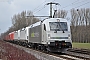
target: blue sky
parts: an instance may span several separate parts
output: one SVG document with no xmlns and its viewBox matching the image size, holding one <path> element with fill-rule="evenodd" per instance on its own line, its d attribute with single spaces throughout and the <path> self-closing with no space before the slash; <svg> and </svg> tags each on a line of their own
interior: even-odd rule
<svg viewBox="0 0 90 60">
<path fill-rule="evenodd" d="M 54 1 L 53 2 L 56 2 L 59 3 L 61 5 L 57 7 L 58 9 L 64 9 L 64 10 L 67 10 L 68 12 L 70 12 L 70 9 L 75 8 L 75 9 L 80 9 L 80 8 L 90 8 L 90 0 L 0 0 L 0 33 L 2 33 L 5 32 L 6 30 L 8 30 L 9 27 L 12 26 L 11 18 L 14 14 L 21 13 L 22 11 L 28 11 L 29 10 L 32 11 L 34 15 L 49 15 L 49 6 L 45 5 L 46 3 Z M 45 8 L 44 9 L 42 9 L 44 6 L 45 5 Z M 42 9 L 41 11 L 38 10 Z M 37 8 L 37 7 L 39 7 Z M 54 8 L 54 7 L 53 7 Z M 69 18 L 70 18 L 70 17 Z"/>
</svg>

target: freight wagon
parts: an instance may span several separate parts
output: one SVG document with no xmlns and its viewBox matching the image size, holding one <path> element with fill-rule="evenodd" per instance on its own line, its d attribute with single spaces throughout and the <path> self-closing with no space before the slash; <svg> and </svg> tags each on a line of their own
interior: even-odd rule
<svg viewBox="0 0 90 60">
<path fill-rule="evenodd" d="M 14 40 L 14 32 L 10 32 L 12 33 L 9 33 L 9 40 Z"/>
</svg>

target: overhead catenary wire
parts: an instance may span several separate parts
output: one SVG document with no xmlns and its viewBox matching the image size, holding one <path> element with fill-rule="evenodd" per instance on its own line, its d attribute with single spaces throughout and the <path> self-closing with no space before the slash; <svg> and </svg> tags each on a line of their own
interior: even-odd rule
<svg viewBox="0 0 90 60">
<path fill-rule="evenodd" d="M 77 0 L 72 3 L 62 8 L 66 8 L 66 7 L 78 4 L 82 2 L 85 2 L 86 0 L 81 1 L 77 2 L 79 1 Z M 90 3 L 90 2 L 87 2 L 85 3 L 75 7 L 76 8 L 78 8 L 79 7 L 87 4 Z M 45 8 L 45 4 L 44 7 L 41 8 L 35 12 L 33 13 L 35 13 L 39 12 Z M 52 6 L 53 10 L 56 10 L 53 8 Z M 55 0 L 52 1 L 54 2 Z M 47 0 L 45 0 L 45 1 L 46 1 Z M 59 4 L 59 6 L 60 6 L 60 5 Z"/>
<path fill-rule="evenodd" d="M 61 8 L 65 8 L 72 5 L 74 3 L 78 1 L 79 0 L 77 0 L 68 5 Z"/>
<path fill-rule="evenodd" d="M 39 12 L 45 8 L 47 6 L 43 5 L 45 6 L 33 13 L 36 14 L 38 12 Z"/>
<path fill-rule="evenodd" d="M 80 5 L 74 8 L 78 8 L 79 7 L 87 4 L 90 3 L 90 2 L 86 2 L 86 3 Z"/>
<path fill-rule="evenodd" d="M 45 1 L 32 10 L 34 13 L 36 9 L 37 11 L 40 7 L 41 6 L 47 1 L 45 0 Z"/>
<path fill-rule="evenodd" d="M 45 6 L 39 9 L 38 8 L 39 8 L 39 6 L 42 6 L 40 5 L 36 8 L 34 10 L 38 9 L 38 10 L 37 11 L 33 11 L 34 13 L 34 14 L 39 12 L 45 8 L 47 6 L 43 5 Z M 42 4 L 46 2 L 46 0 L 45 0 Z M 56 0 L 51 1 L 54 2 Z"/>
<path fill-rule="evenodd" d="M 84 2 L 83 4 L 77 6 L 72 8 L 78 8 L 87 4 L 90 3 L 90 2 L 85 2 L 86 0 L 84 0 L 76 3 L 77 5 L 78 3 Z M 75 3 L 74 2 L 70 4 L 74 4 L 75 5 Z M 62 9 L 67 7 L 64 7 Z M 70 11 L 69 9 L 68 11 Z M 70 5 L 70 6 L 72 6 Z M 68 6 L 67 6 L 68 7 Z"/>
<path fill-rule="evenodd" d="M 73 5 L 79 4 L 86 1 L 87 0 L 85 0 L 78 2 L 78 0 L 77 0 L 72 3 L 66 6 L 62 7 L 63 8 L 61 9 L 66 8 Z"/>
</svg>

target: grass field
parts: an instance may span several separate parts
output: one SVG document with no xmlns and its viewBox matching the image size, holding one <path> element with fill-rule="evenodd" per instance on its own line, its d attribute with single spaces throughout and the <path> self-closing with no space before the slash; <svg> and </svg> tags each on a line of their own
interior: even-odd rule
<svg viewBox="0 0 90 60">
<path fill-rule="evenodd" d="M 73 48 L 81 48 L 86 49 L 90 49 L 90 43 L 73 43 Z"/>
</svg>

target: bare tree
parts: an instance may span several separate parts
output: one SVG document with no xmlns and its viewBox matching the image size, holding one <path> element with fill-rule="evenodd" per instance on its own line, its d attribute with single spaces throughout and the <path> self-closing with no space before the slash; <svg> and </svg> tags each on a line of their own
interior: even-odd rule
<svg viewBox="0 0 90 60">
<path fill-rule="evenodd" d="M 33 16 L 33 13 L 31 11 L 25 12 L 27 11 L 21 11 L 23 12 L 16 14 L 18 15 L 15 14 L 12 18 L 12 23 L 15 29 L 16 30 L 24 28 L 27 26 L 31 25 L 31 24 L 36 22 L 40 20 L 34 17 L 30 17 L 26 18 L 26 14 L 28 16 Z"/>
<path fill-rule="evenodd" d="M 58 10 L 57 14 L 55 15 L 59 18 L 66 18 L 67 14 L 67 11 L 65 10 Z"/>
<path fill-rule="evenodd" d="M 90 16 L 89 18 L 90 14 L 90 9 L 86 8 L 88 9 L 83 8 L 81 9 L 76 9 L 78 10 L 72 9 L 71 12 L 71 26 L 72 36 L 72 40 L 75 42 L 90 42 L 90 36 L 89 38 L 90 34 L 88 34 L 90 31 L 89 29 L 90 25 L 89 26 L 90 20 Z"/>
</svg>

